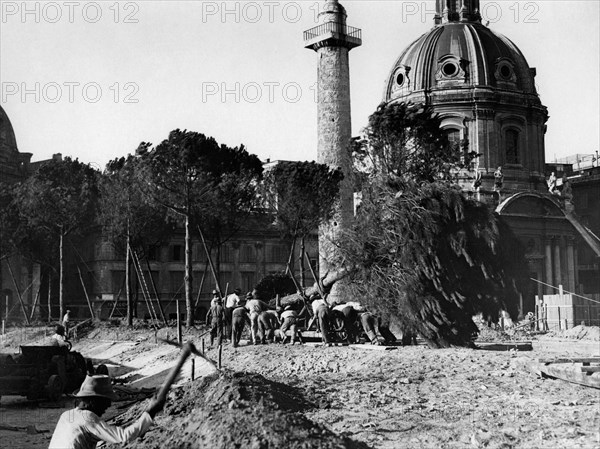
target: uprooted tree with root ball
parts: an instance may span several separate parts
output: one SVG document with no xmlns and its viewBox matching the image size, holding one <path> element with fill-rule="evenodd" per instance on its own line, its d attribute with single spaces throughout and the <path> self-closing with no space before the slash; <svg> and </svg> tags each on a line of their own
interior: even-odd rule
<svg viewBox="0 0 600 449">
<path fill-rule="evenodd" d="M 362 202 L 357 213 L 355 227 L 344 239 L 343 252 L 347 264 L 353 266 L 352 279 L 358 297 L 373 310 L 401 323 L 403 327 L 420 333 L 432 346 L 469 345 L 478 331 L 471 317 L 480 313 L 489 318 L 496 318 L 501 309 L 515 317 L 526 264 L 517 240 L 500 218 L 485 205 L 467 198 L 455 183 L 455 177 L 459 170 L 465 169 L 476 155 L 468 152 L 466 145 L 454 146 L 450 144 L 438 118 L 426 107 L 403 103 L 380 106 L 370 119 L 363 138 L 354 142 L 353 153 L 356 170 L 362 174 Z"/>
</svg>

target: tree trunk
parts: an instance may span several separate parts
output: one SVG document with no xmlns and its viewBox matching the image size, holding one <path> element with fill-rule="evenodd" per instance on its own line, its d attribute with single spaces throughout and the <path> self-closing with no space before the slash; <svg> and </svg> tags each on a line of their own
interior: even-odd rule
<svg viewBox="0 0 600 449">
<path fill-rule="evenodd" d="M 305 271 L 305 260 L 304 262 L 305 256 L 304 258 L 305 250 L 305 240 L 304 235 L 301 239 L 300 244 L 300 254 L 299 258 L 300 264 L 300 284 L 302 288 L 303 289 L 304 289 L 306 284 Z"/>
<path fill-rule="evenodd" d="M 217 239 L 216 250 L 216 262 L 215 267 L 216 275 L 219 280 L 219 284 L 220 284 L 221 278 L 220 266 L 221 262 L 221 253 L 222 245 Z M 224 292 L 220 292 L 221 295 L 224 295 Z"/>
<path fill-rule="evenodd" d="M 65 311 L 64 306 L 64 237 L 62 229 L 61 229 L 59 241 L 59 320 L 61 320 L 64 315 Z"/>
<path fill-rule="evenodd" d="M 344 278 L 350 274 L 352 270 L 351 268 L 342 268 L 336 271 L 328 273 L 326 277 L 322 279 L 322 283 L 325 293 L 329 292 L 334 284 L 340 280 Z M 280 301 L 282 307 L 300 302 L 301 302 L 301 297 L 297 294 L 293 294 L 283 297 Z M 320 293 L 316 283 L 310 287 L 304 288 L 304 295 L 307 297 L 314 293 Z"/>
<path fill-rule="evenodd" d="M 186 326 L 189 327 L 193 326 L 192 294 L 192 284 L 191 241 L 190 218 L 189 207 L 185 219 L 185 279 L 184 277 L 185 285 L 186 315 Z"/>
<path fill-rule="evenodd" d="M 125 279 L 126 293 L 127 313 L 126 317 L 128 326 L 133 326 L 133 301 L 131 289 L 130 284 L 130 268 L 131 262 L 130 251 L 131 253 L 129 232 L 128 230 L 126 240 L 126 247 L 125 270 Z"/>
<path fill-rule="evenodd" d="M 48 296 L 47 300 L 48 310 L 48 322 L 50 323 L 52 320 L 52 308 L 51 310 L 52 305 L 51 301 L 52 287 L 52 273 L 50 268 L 48 271 Z"/>
</svg>

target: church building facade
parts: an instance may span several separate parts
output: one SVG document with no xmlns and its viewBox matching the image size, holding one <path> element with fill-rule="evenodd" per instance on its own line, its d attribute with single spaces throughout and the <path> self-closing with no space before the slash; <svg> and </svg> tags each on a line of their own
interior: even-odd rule
<svg viewBox="0 0 600 449">
<path fill-rule="evenodd" d="M 578 247 L 584 245 L 600 256 L 600 246 L 580 223 L 573 212 L 570 192 L 564 189 L 561 197 L 557 191 L 549 192 L 546 176 L 544 137 L 548 113 L 535 88 L 536 69 L 530 66 L 517 46 L 511 40 L 482 24 L 478 0 L 437 0 L 434 27 L 406 47 L 392 66 L 384 91 L 384 102 L 410 102 L 430 106 L 439 116 L 451 142 L 468 142 L 468 150 L 479 154 L 473 165 L 473 170 L 462 172 L 459 177 L 461 186 L 470 195 L 490 205 L 504 218 L 525 247 L 532 281 L 530 291 L 523 292 L 522 313 L 535 310 L 535 296 L 558 293 L 559 286 L 575 294 L 579 290 Z"/>
</svg>

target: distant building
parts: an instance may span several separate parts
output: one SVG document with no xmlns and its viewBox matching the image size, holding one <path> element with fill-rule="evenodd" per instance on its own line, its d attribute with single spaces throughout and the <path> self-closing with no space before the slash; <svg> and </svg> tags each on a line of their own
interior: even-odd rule
<svg viewBox="0 0 600 449">
<path fill-rule="evenodd" d="M 577 217 L 578 222 L 587 230 L 590 238 L 596 242 L 600 242 L 600 168 L 598 162 L 597 155 L 590 155 L 576 154 L 547 164 L 547 173 L 555 172 L 559 180 L 558 187 L 560 193 L 564 198 L 564 178 L 570 185 L 572 198 L 570 201 L 573 215 Z M 579 293 L 591 294 L 600 292 L 600 258 L 585 241 L 579 239 L 577 247 L 578 279 Z"/>
<path fill-rule="evenodd" d="M 30 263 L 15 255 L 3 252 L 0 256 L 0 316 L 3 320 L 8 317 L 18 317 L 24 321 L 23 313 L 20 305 L 19 294 L 25 305 L 32 304 L 40 285 L 41 274 L 39 265 Z M 0 182 L 9 184 L 21 181 L 31 173 L 31 153 L 22 153 L 18 152 L 16 137 L 11 123 L 4 109 L 0 105 Z"/>
</svg>

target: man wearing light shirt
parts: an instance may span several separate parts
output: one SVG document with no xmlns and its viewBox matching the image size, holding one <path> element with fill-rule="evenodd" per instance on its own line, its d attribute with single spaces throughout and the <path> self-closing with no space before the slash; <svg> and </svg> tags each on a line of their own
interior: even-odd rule
<svg viewBox="0 0 600 449">
<path fill-rule="evenodd" d="M 313 298 L 311 305 L 314 315 L 317 319 L 322 338 L 323 344 L 325 346 L 330 346 L 331 344 L 329 340 L 330 318 L 330 311 L 328 306 L 325 300 L 320 298 L 320 295 L 314 294 L 310 296 Z"/>
<path fill-rule="evenodd" d="M 226 297 L 225 306 L 225 310 L 226 326 L 225 335 L 231 335 L 232 329 L 232 313 L 235 308 L 239 305 L 240 299 L 239 295 L 241 292 L 241 288 L 236 288 L 233 293 Z"/>
<path fill-rule="evenodd" d="M 152 426 L 154 415 L 164 407 L 164 401 L 153 399 L 137 421 L 126 428 L 110 425 L 99 418 L 111 404 L 115 397 L 109 377 L 104 375 L 97 375 L 93 376 L 87 376 L 77 394 L 78 404 L 76 408 L 63 413 L 60 417 L 49 445 L 49 449 L 94 449 L 99 441 L 111 443 L 124 443 L 132 441 L 146 432 Z"/>
</svg>

